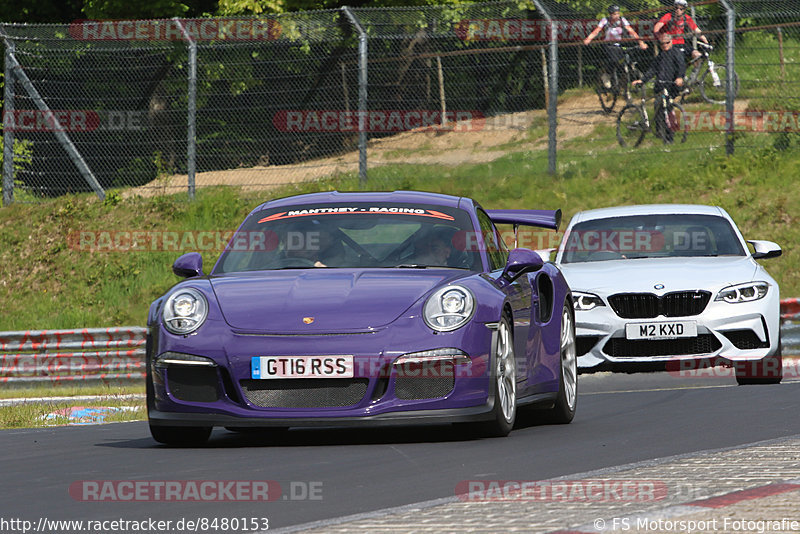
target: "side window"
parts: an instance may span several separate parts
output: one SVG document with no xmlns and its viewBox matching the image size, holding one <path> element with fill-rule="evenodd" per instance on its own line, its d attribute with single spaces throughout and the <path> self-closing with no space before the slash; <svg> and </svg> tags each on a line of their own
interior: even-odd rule
<svg viewBox="0 0 800 534">
<path fill-rule="evenodd" d="M 479 209 L 477 212 L 480 228 L 487 250 L 490 270 L 495 270 L 504 268 L 507 262 L 508 254 L 508 250 L 504 242 L 495 226 L 489 217 L 484 211 Z"/>
</svg>

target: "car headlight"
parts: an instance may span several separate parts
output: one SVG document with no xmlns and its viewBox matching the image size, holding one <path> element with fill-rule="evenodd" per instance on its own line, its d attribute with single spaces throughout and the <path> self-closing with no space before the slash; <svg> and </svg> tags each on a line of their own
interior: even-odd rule
<svg viewBox="0 0 800 534">
<path fill-rule="evenodd" d="M 765 297 L 768 291 L 769 284 L 765 282 L 751 282 L 727 287 L 721 290 L 716 297 L 714 301 L 722 301 L 730 303 L 737 303 L 754 301 Z"/>
<path fill-rule="evenodd" d="M 162 313 L 164 324 L 167 330 L 175 334 L 187 334 L 193 332 L 202 325 L 206 318 L 208 313 L 208 306 L 205 298 L 198 290 L 191 288 L 183 288 L 176 291 L 168 297 Z"/>
<path fill-rule="evenodd" d="M 423 315 L 426 324 L 434 330 L 442 332 L 450 331 L 460 328 L 471 318 L 474 310 L 474 299 L 472 293 L 466 288 L 459 286 L 447 286 L 438 290 L 429 297 L 424 306 Z"/>
<path fill-rule="evenodd" d="M 573 303 L 575 311 L 588 311 L 598 307 L 605 306 L 605 304 L 601 298 L 595 294 L 579 292 L 572 292 L 573 299 Z"/>
</svg>

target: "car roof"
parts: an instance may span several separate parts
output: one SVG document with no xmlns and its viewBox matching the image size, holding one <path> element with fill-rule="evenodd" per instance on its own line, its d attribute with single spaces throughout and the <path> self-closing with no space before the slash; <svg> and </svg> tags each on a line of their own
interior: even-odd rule
<svg viewBox="0 0 800 534">
<path fill-rule="evenodd" d="M 416 191 L 370 192 L 349 192 L 329 191 L 297 195 L 268 201 L 255 208 L 253 212 L 290 205 L 353 202 L 400 203 L 423 203 L 456 208 L 467 208 L 475 203 L 470 199 L 456 196 L 435 193 Z"/>
<path fill-rule="evenodd" d="M 588 210 L 577 213 L 572 219 L 571 224 L 589 220 L 609 218 L 613 217 L 643 215 L 664 214 L 689 214 L 712 215 L 721 216 L 726 218 L 730 218 L 726 212 L 721 208 L 717 206 L 701 205 L 697 204 L 647 204 L 639 205 L 621 206 Z"/>
</svg>

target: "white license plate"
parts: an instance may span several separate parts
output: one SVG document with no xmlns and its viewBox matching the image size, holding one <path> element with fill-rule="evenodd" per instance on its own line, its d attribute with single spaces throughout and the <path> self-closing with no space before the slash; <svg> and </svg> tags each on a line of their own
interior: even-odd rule
<svg viewBox="0 0 800 534">
<path fill-rule="evenodd" d="M 695 321 L 673 321 L 671 322 L 662 322 L 632 323 L 626 324 L 626 339 L 663 339 L 693 337 L 697 337 L 697 326 Z"/>
<path fill-rule="evenodd" d="M 252 357 L 251 362 L 251 378 L 256 379 L 316 378 L 354 378 L 354 357 L 350 355 L 330 355 L 328 356 L 270 356 Z"/>
</svg>

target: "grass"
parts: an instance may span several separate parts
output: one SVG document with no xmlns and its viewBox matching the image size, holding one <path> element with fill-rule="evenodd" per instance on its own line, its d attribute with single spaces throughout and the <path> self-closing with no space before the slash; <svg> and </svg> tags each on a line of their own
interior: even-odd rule
<svg viewBox="0 0 800 534">
<path fill-rule="evenodd" d="M 589 139 L 577 139 L 563 144 L 558 156 L 558 176 L 547 175 L 547 155 L 545 150 L 525 151 L 521 140 L 519 149 L 490 163 L 449 167 L 430 165 L 386 165 L 369 170 L 373 190 L 418 189 L 474 197 L 485 206 L 495 208 L 563 208 L 565 220 L 579 210 L 622 204 L 677 202 L 716 204 L 730 211 L 746 238 L 773 240 L 784 246 L 784 257 L 765 263 L 772 274 L 780 281 L 783 296 L 800 296 L 800 251 L 791 245 L 800 241 L 799 189 L 793 185 L 800 172 L 800 155 L 796 149 L 779 151 L 767 145 L 726 157 L 723 148 L 708 149 L 707 139 L 692 135 L 686 145 L 665 152 L 653 141 L 637 150 L 622 149 L 615 144 L 612 130 L 596 130 Z M 202 188 L 193 204 L 180 195 L 122 200 L 110 206 L 89 195 L 62 197 L 34 205 L 16 204 L 0 210 L 0 301 L 4 313 L 0 317 L 0 331 L 14 330 L 145 325 L 149 303 L 179 280 L 170 270 L 175 257 L 194 248 L 153 251 L 109 252 L 82 250 L 75 243 L 76 232 L 115 231 L 228 231 L 234 229 L 253 206 L 272 197 L 314 190 L 358 190 L 358 175 L 349 173 L 323 182 L 308 183 L 271 193 L 242 193 L 235 188 Z M 219 255 L 219 250 L 204 250 L 203 255 L 207 271 Z"/>
<path fill-rule="evenodd" d="M 65 412 L 71 407 L 77 406 L 75 402 L 55 402 L 20 404 L 9 406 L 0 406 L 0 428 L 4 429 L 67 425 L 72 422 Z M 97 401 L 89 401 L 77 403 L 82 407 L 109 408 L 113 409 L 102 419 L 106 422 L 116 422 L 142 420 L 146 418 L 146 410 L 143 401 L 136 401 L 128 399 L 106 399 Z"/>
<path fill-rule="evenodd" d="M 579 210 L 622 204 L 687 202 L 720 205 L 732 215 L 747 239 L 770 239 L 784 246 L 784 256 L 763 263 L 780 284 L 782 297 L 800 296 L 800 251 L 792 245 L 800 241 L 800 190 L 794 183 L 800 172 L 800 135 L 793 133 L 773 135 L 737 132 L 737 153 L 729 158 L 724 153 L 724 137 L 718 133 L 691 133 L 686 144 L 664 148 L 652 135 L 637 149 L 623 149 L 616 143 L 612 117 L 587 135 L 559 143 L 557 175 L 548 175 L 547 148 L 532 150 L 547 134 L 547 120 L 537 117 L 523 139 L 492 148 L 509 152 L 490 163 L 449 166 L 402 164 L 370 168 L 370 190 L 416 189 L 473 197 L 489 208 L 563 208 L 565 221 Z M 105 203 L 90 195 L 67 196 L 31 204 L 17 203 L 0 211 L 0 331 L 145 325 L 149 303 L 179 280 L 169 268 L 178 255 L 198 249 L 191 241 L 152 250 L 117 252 L 91 249 L 87 244 L 102 245 L 98 236 L 123 236 L 125 232 L 175 232 L 190 237 L 203 230 L 222 233 L 234 230 L 251 208 L 271 198 L 321 190 L 359 191 L 356 172 L 267 192 L 243 192 L 233 187 L 200 189 L 193 203 L 183 194 L 124 199 L 116 192 L 109 192 Z M 767 35 L 742 36 L 747 46 L 737 50 L 737 65 L 751 109 L 796 109 L 799 98 L 776 98 L 774 89 L 756 82 L 780 78 L 776 52 Z M 0 398 L 52 396 L 142 394 L 143 386 L 76 386 L 0 389 Z M 50 403 L 0 407 L 0 429 L 67 423 L 66 419 L 46 420 L 41 417 L 74 403 Z M 113 399 L 81 403 L 88 406 L 136 406 L 138 410 L 109 415 L 106 421 L 140 419 L 145 416 L 141 400 Z M 786 74 L 795 79 L 800 52 L 795 40 L 790 43 Z M 213 246 L 202 250 L 207 272 L 221 251 Z M 571 89 L 559 101 L 585 95 L 587 90 Z M 702 109 L 703 104 L 687 103 L 687 110 Z M 410 155 L 404 150 L 393 155 L 399 157 Z"/>
<path fill-rule="evenodd" d="M 100 385 L 80 385 L 58 386 L 14 387 L 5 387 L 0 390 L 0 399 L 25 398 L 58 397 L 62 397 L 86 395 L 91 395 L 109 397 L 113 397 L 144 394 L 144 384 L 120 385 L 112 385 L 102 384 Z"/>
</svg>

